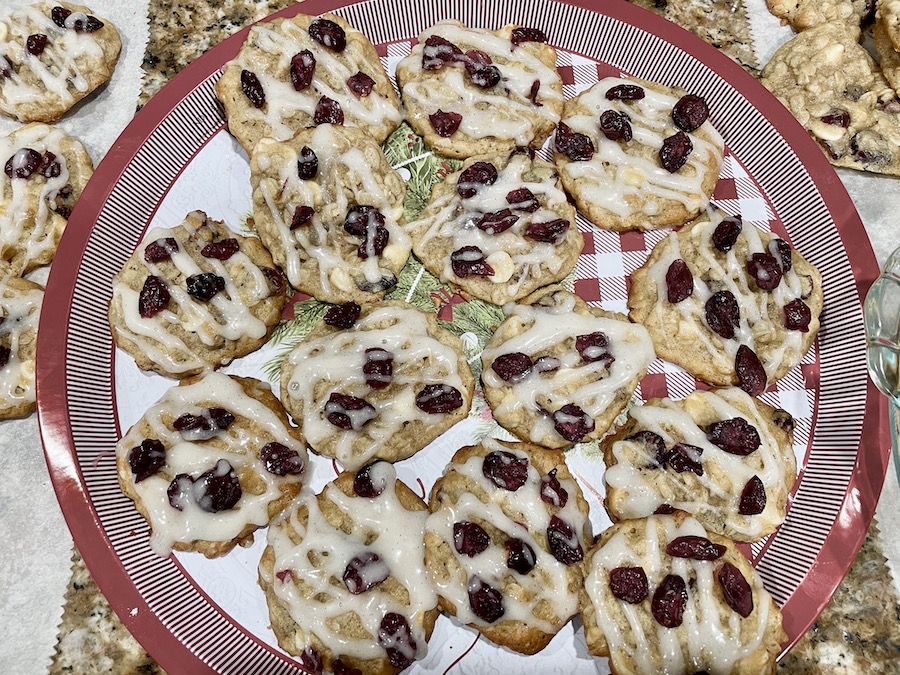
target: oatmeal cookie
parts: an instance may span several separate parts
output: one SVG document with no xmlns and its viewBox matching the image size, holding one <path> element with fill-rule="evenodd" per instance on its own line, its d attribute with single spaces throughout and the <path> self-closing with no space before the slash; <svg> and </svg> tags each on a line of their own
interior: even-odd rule
<svg viewBox="0 0 900 675">
<path fill-rule="evenodd" d="M 701 96 L 637 79 L 608 77 L 602 80 L 573 99 L 567 101 L 554 138 L 554 156 L 564 188 L 574 198 L 576 206 L 598 227 L 614 231 L 645 230 L 683 223 L 699 214 L 708 204 L 715 187 L 724 152 L 723 139 L 708 120 L 710 108 Z"/>
<path fill-rule="evenodd" d="M 717 210 L 659 241 L 644 265 L 632 274 L 628 300 L 631 319 L 647 327 L 658 355 L 688 370 L 694 376 L 713 385 L 739 385 L 755 397 L 799 363 L 817 336 L 823 300 L 821 274 L 784 240 L 764 232 L 737 216 L 725 216 Z"/>
<path fill-rule="evenodd" d="M 9 419 L 28 415 L 35 410 L 35 360 L 38 323 L 44 294 L 43 287 L 33 282 L 15 276 L 5 264 L 0 269 L 0 419 Z"/>
<path fill-rule="evenodd" d="M 199 552 L 210 558 L 226 554 L 239 544 L 250 545 L 254 531 L 267 525 L 300 492 L 309 459 L 300 429 L 292 426 L 285 411 L 267 383 L 211 371 L 206 375 L 185 379 L 165 393 L 122 438 L 115 449 L 119 485 L 151 527 L 150 544 L 155 552 L 165 557 L 171 550 Z"/>
<path fill-rule="evenodd" d="M 310 446 L 317 452 L 340 461 L 344 468 L 354 470 L 375 459 L 396 461 L 410 457 L 468 414 L 475 384 L 459 338 L 437 324 L 436 317 L 403 302 L 385 301 L 361 306 L 354 303 L 333 306 L 315 329 L 284 359 L 281 372 L 281 396 L 286 408 L 302 427 Z"/>
<path fill-rule="evenodd" d="M 430 202 L 418 219 L 406 226 L 413 239 L 413 250 L 429 271 L 443 280 L 457 285 L 470 295 L 499 305 L 522 298 L 543 285 L 563 280 L 574 268 L 583 245 L 583 238 L 575 224 L 575 212 L 559 185 L 558 175 L 553 165 L 524 151 L 506 155 L 483 155 L 467 160 L 461 169 L 433 186 Z"/>
<path fill-rule="evenodd" d="M 776 659 L 787 639 L 779 609 L 748 560 L 730 540 L 705 531 L 701 524 L 683 513 L 623 521 L 604 532 L 588 555 L 586 580 L 582 594 L 582 615 L 588 649 L 594 656 L 609 656 L 611 672 L 617 675 L 654 675 L 658 673 L 730 673 L 734 675 L 760 675 L 776 673 Z"/>
<path fill-rule="evenodd" d="M 470 28 L 455 20 L 444 20 L 423 31 L 409 55 L 398 64 L 396 73 L 409 123 L 436 153 L 449 157 L 464 158 L 476 155 L 508 153 L 518 146 L 540 147 L 556 125 L 563 105 L 562 81 L 556 69 L 556 52 L 540 29 L 509 25 L 497 31 Z"/>
<path fill-rule="evenodd" d="M 795 30 L 800 31 L 833 21 L 858 27 L 871 13 L 874 6 L 874 0 L 766 0 L 769 11 L 785 23 L 789 23 Z"/>
<path fill-rule="evenodd" d="M 332 125 L 322 125 L 301 132 L 286 143 L 264 138 L 250 155 L 254 218 L 261 240 L 272 253 L 275 263 L 283 269 L 292 286 L 326 302 L 368 302 L 379 299 L 397 283 L 397 276 L 409 257 L 412 241 L 404 229 L 403 205 L 406 187 L 400 175 L 390 167 L 379 145 L 361 130 Z"/>
<path fill-rule="evenodd" d="M 110 79 L 122 46 L 119 34 L 109 21 L 93 14 L 89 7 L 63 2 L 44 2 L 8 11 L 0 20 L 0 112 L 22 121 L 52 122 L 58 119 L 82 99 Z"/>
<path fill-rule="evenodd" d="M 268 339 L 280 319 L 285 302 L 286 285 L 280 272 L 274 269 L 272 259 L 257 238 L 237 235 L 221 222 L 208 219 L 204 212 L 194 211 L 175 228 L 158 227 L 150 230 L 113 281 L 113 292 L 108 313 L 111 331 L 117 346 L 132 356 L 139 367 L 169 377 L 182 378 L 222 366 L 261 347 Z"/>
<path fill-rule="evenodd" d="M 694 392 L 682 401 L 652 399 L 643 405 L 630 408 L 623 426 L 601 442 L 606 464 L 606 507 L 614 521 L 646 516 L 678 509 L 692 514 L 709 530 L 740 541 L 756 541 L 772 533 L 784 521 L 788 496 L 796 478 L 796 460 L 792 450 L 794 420 L 786 411 L 774 408 L 751 397 L 736 387 Z"/>
<path fill-rule="evenodd" d="M 895 50 L 900 51 L 900 0 L 876 0 L 876 22 L 882 25 L 887 37 Z"/>
<path fill-rule="evenodd" d="M 225 109 L 229 129 L 249 154 L 262 137 L 285 141 L 310 126 L 326 123 L 341 124 L 362 129 L 381 144 L 403 119 L 398 96 L 371 42 L 343 18 L 330 13 L 315 17 L 299 14 L 291 19 L 279 19 L 254 25 L 237 57 L 226 64 L 222 76 L 216 85 L 216 92 Z"/>
<path fill-rule="evenodd" d="M 521 439 L 552 448 L 565 448 L 577 442 L 593 440 L 603 435 L 626 405 L 654 356 L 653 346 L 645 327 L 629 322 L 626 316 L 590 306 L 560 286 L 549 286 L 535 292 L 517 304 L 503 307 L 507 316 L 484 349 L 482 379 L 485 395 L 498 422 Z"/>
<path fill-rule="evenodd" d="M 889 84 L 896 91 L 900 90 L 900 52 L 895 46 L 888 33 L 886 21 L 880 14 L 876 19 L 872 32 L 873 42 L 876 51 L 879 57 L 879 64 L 882 73 Z"/>
<path fill-rule="evenodd" d="M 543 649 L 578 610 L 578 594 L 583 582 L 583 558 L 590 541 L 588 506 L 575 479 L 569 473 L 562 452 L 522 443 L 507 443 L 486 437 L 480 444 L 458 450 L 431 492 L 425 538 L 425 566 L 439 597 L 441 609 L 476 630 L 495 643 L 524 654 L 533 654 Z"/>
</svg>

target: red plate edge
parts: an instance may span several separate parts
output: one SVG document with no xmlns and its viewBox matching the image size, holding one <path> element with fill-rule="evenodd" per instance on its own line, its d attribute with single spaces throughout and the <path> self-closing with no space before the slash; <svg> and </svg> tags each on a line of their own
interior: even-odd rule
<svg viewBox="0 0 900 675">
<path fill-rule="evenodd" d="M 177 673 L 189 658 L 193 672 L 212 672 L 151 613 L 109 545 L 83 484 L 71 441 L 65 374 L 65 345 L 75 279 L 95 221 L 122 172 L 163 118 L 223 62 L 236 56 L 251 26 L 247 26 L 222 42 L 181 71 L 132 120 L 104 157 L 73 211 L 61 243 L 78 255 L 55 260 L 49 277 L 39 329 L 36 380 L 38 421 L 49 473 L 67 524 L 89 570 L 123 623 L 164 669 Z M 828 195 L 827 207 L 847 252 L 852 250 L 851 267 L 860 301 L 879 272 L 873 249 L 854 205 L 833 167 L 791 113 L 762 85 L 734 61 L 684 29 L 648 11 L 621 0 L 559 0 L 568 4 L 621 19 L 657 36 L 687 52 L 738 88 L 780 132 L 789 131 L 793 142 L 785 140 L 804 165 L 821 195 Z M 786 621 L 785 629 L 795 636 L 779 657 L 783 657 L 805 634 L 842 582 L 868 531 L 886 473 L 890 442 L 881 396 L 870 380 L 865 391 L 867 404 L 855 466 L 844 501 L 813 568 L 786 604 L 807 604 L 816 610 L 806 619 Z M 333 0 L 306 0 L 263 19 L 293 16 L 302 11 L 313 15 L 354 4 Z"/>
</svg>

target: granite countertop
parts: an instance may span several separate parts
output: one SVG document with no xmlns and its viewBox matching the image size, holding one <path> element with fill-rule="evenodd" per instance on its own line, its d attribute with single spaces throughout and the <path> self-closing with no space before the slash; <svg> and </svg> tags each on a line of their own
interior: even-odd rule
<svg viewBox="0 0 900 675">
<path fill-rule="evenodd" d="M 811 630 L 781 663 L 779 672 L 844 674 L 859 673 L 900 673 L 900 602 L 887 569 L 877 524 L 873 524 L 847 578 Z M 142 105 L 184 66 L 239 28 L 294 3 L 288 0 L 226 0 L 214 3 L 206 0 L 149 0 L 150 38 L 142 65 L 146 74 L 138 106 Z M 73 556 L 72 577 L 66 594 L 64 614 L 50 674 L 69 673 L 158 673 L 162 672 L 116 618 L 76 552 Z M 740 3 L 721 0 L 641 0 L 636 3 L 680 23 L 722 49 L 755 75 L 758 67 L 747 18 Z"/>
</svg>

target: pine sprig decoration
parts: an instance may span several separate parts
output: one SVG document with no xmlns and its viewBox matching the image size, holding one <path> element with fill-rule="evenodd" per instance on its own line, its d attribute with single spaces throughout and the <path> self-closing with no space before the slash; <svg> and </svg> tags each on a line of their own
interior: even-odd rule
<svg viewBox="0 0 900 675">
<path fill-rule="evenodd" d="M 268 344 L 274 346 L 284 345 L 274 357 L 267 361 L 263 367 L 264 372 L 270 381 L 276 380 L 279 376 L 282 363 L 287 356 L 311 331 L 323 317 L 329 306 L 317 300 L 311 298 L 294 304 L 294 319 L 280 322 L 275 328 Z"/>
<path fill-rule="evenodd" d="M 440 292 L 443 286 L 439 279 L 426 270 L 421 262 L 412 254 L 399 275 L 397 285 L 386 294 L 385 298 L 389 300 L 397 300 L 407 302 L 426 312 L 435 312 L 436 306 L 432 295 Z"/>
</svg>

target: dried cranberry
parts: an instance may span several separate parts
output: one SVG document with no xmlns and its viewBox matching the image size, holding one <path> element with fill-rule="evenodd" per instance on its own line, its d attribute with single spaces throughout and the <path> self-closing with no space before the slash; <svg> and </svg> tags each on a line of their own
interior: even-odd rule
<svg viewBox="0 0 900 675">
<path fill-rule="evenodd" d="M 300 656 L 300 661 L 304 669 L 305 669 L 312 675 L 322 675 L 323 671 L 323 664 L 321 655 L 314 649 L 310 647 L 307 647 Z"/>
<path fill-rule="evenodd" d="M 300 151 L 297 166 L 298 177 L 303 180 L 311 180 L 317 175 L 318 169 L 318 161 L 316 153 L 309 146 L 303 146 Z"/>
<path fill-rule="evenodd" d="M 272 441 L 265 444 L 260 451 L 260 459 L 268 472 L 278 476 L 293 475 L 298 475 L 303 473 L 305 469 L 305 464 L 303 459 L 298 452 L 280 443 Z"/>
<path fill-rule="evenodd" d="M 369 230 L 385 225 L 385 219 L 383 215 L 376 207 L 369 205 L 355 205 L 349 209 L 343 224 L 344 230 L 348 233 L 355 236 L 365 236 Z"/>
<path fill-rule="evenodd" d="M 495 166 L 488 162 L 478 161 L 466 168 L 460 175 L 457 182 L 457 192 L 464 199 L 473 197 L 479 190 L 481 185 L 492 185 L 498 180 L 498 172 Z"/>
<path fill-rule="evenodd" d="M 373 229 L 367 229 L 365 240 L 358 245 L 357 254 L 360 259 L 367 259 L 381 254 L 386 247 L 389 240 L 389 232 L 386 227 L 378 225 Z"/>
<path fill-rule="evenodd" d="M 673 173 L 677 172 L 686 162 L 688 157 L 694 148 L 689 136 L 682 131 L 680 131 L 675 134 L 664 139 L 663 144 L 659 152 L 659 158 L 662 165 L 668 172 Z"/>
<path fill-rule="evenodd" d="M 510 154 L 510 158 L 511 157 L 518 155 L 526 156 L 533 161 L 536 155 L 535 149 L 529 146 L 516 146 Z"/>
<path fill-rule="evenodd" d="M 48 42 L 48 36 L 44 34 L 33 34 L 28 36 L 26 43 L 26 50 L 31 54 L 38 57 L 44 50 Z"/>
<path fill-rule="evenodd" d="M 289 228 L 290 230 L 294 230 L 307 224 L 311 221 L 315 213 L 314 209 L 307 205 L 297 205 L 294 210 Z"/>
<path fill-rule="evenodd" d="M 150 275 L 146 279 L 140 292 L 138 306 L 140 316 L 144 318 L 151 318 L 168 307 L 171 297 L 165 281 L 158 276 Z"/>
<path fill-rule="evenodd" d="M 374 347 L 365 350 L 365 362 L 362 369 L 365 376 L 366 383 L 373 389 L 382 389 L 387 387 L 391 382 L 393 371 L 393 354 L 381 348 Z"/>
<path fill-rule="evenodd" d="M 441 414 L 450 412 L 459 409 L 463 404 L 463 399 L 461 393 L 452 386 L 444 384 L 427 384 L 416 396 L 415 403 L 418 408 L 429 414 Z"/>
<path fill-rule="evenodd" d="M 556 219 L 548 222 L 532 222 L 527 225 L 524 234 L 525 237 L 536 241 L 557 245 L 564 239 L 569 227 L 569 222 L 564 219 Z"/>
<path fill-rule="evenodd" d="M 685 443 L 676 443 L 667 454 L 666 461 L 673 470 L 678 473 L 682 473 L 689 470 L 698 476 L 703 476 L 704 471 L 699 459 L 704 450 L 700 447 Z"/>
<path fill-rule="evenodd" d="M 11 77 L 13 70 L 12 64 L 5 55 L 0 55 L 0 80 Z"/>
<path fill-rule="evenodd" d="M 756 252 L 752 254 L 746 265 L 748 274 L 754 279 L 758 288 L 765 291 L 772 291 L 778 286 L 782 278 L 782 271 L 775 257 L 769 254 Z"/>
<path fill-rule="evenodd" d="M 472 576 L 467 585 L 467 590 L 470 606 L 474 614 L 479 618 L 488 623 L 493 623 L 505 614 L 502 593 L 477 576 Z"/>
<path fill-rule="evenodd" d="M 607 139 L 614 141 L 622 140 L 627 142 L 632 140 L 633 132 L 629 121 L 627 117 L 614 110 L 606 110 L 600 115 L 599 122 L 599 127 Z"/>
<path fill-rule="evenodd" d="M 128 462 L 136 483 L 142 481 L 155 474 L 166 464 L 166 451 L 162 443 L 156 439 L 144 439 L 141 444 L 130 449 L 127 456 Z"/>
<path fill-rule="evenodd" d="M 645 90 L 640 86 L 628 84 L 618 84 L 607 90 L 605 96 L 607 100 L 642 100 L 645 96 Z"/>
<path fill-rule="evenodd" d="M 649 594 L 649 586 L 646 574 L 642 567 L 617 567 L 610 571 L 609 587 L 612 594 L 618 599 L 631 604 L 637 604 L 643 601 Z"/>
<path fill-rule="evenodd" d="M 84 32 L 93 33 L 101 29 L 104 24 L 98 19 L 92 15 L 88 15 L 86 21 L 79 19 L 76 20 L 71 27 L 77 32 Z"/>
<path fill-rule="evenodd" d="M 678 537 L 667 544 L 666 549 L 666 553 L 673 557 L 686 558 L 696 560 L 707 561 L 716 560 L 726 553 L 726 546 L 714 543 L 705 537 L 689 535 Z"/>
<path fill-rule="evenodd" d="M 277 294 L 282 292 L 285 287 L 285 282 L 283 274 L 279 271 L 275 269 L 267 267 L 263 267 L 261 270 L 263 274 L 273 289 L 273 293 Z"/>
<path fill-rule="evenodd" d="M 343 663 L 342 659 L 336 659 L 332 664 L 332 668 L 334 675 L 363 675 L 362 671 L 357 668 L 353 668 Z"/>
<path fill-rule="evenodd" d="M 337 101 L 326 96 L 322 96 L 319 100 L 314 111 L 313 117 L 313 121 L 316 125 L 323 124 L 328 124 L 343 125 L 344 121 L 344 114 L 340 105 Z"/>
<path fill-rule="evenodd" d="M 692 294 L 694 284 L 692 274 L 686 262 L 681 259 L 677 259 L 670 264 L 667 270 L 665 278 L 667 289 L 667 298 L 670 303 L 676 304 L 681 302 L 688 298 Z"/>
<path fill-rule="evenodd" d="M 426 40 L 423 49 L 423 54 L 422 67 L 426 70 L 437 70 L 442 68 L 445 64 L 457 60 L 462 56 L 462 52 L 456 45 L 437 35 L 431 35 Z"/>
<path fill-rule="evenodd" d="M 350 593 L 354 595 L 359 595 L 384 582 L 390 574 L 390 570 L 387 564 L 383 562 L 376 552 L 366 551 L 349 561 L 342 575 L 342 580 Z"/>
<path fill-rule="evenodd" d="M 570 127 L 563 122 L 559 122 L 554 141 L 556 150 L 564 155 L 573 161 L 589 161 L 593 156 L 595 150 L 593 142 L 587 135 L 573 131 Z"/>
<path fill-rule="evenodd" d="M 602 332 L 598 331 L 594 333 L 576 336 L 575 345 L 576 350 L 584 361 L 589 363 L 602 361 L 605 367 L 609 368 L 615 359 L 609 351 L 609 341 L 607 336 Z"/>
<path fill-rule="evenodd" d="M 582 560 L 584 556 L 583 549 L 578 536 L 570 525 L 555 515 L 551 519 L 546 532 L 549 547 L 552 554 L 557 560 L 566 565 L 571 565 Z"/>
<path fill-rule="evenodd" d="M 200 273 L 186 277 L 186 284 L 187 291 L 192 297 L 205 302 L 211 300 L 218 293 L 225 289 L 225 279 L 212 273 Z"/>
<path fill-rule="evenodd" d="M 784 317 L 784 326 L 789 330 L 798 330 L 802 332 L 808 332 L 811 319 L 811 309 L 801 299 L 797 298 L 786 304 L 783 309 Z"/>
<path fill-rule="evenodd" d="M 644 454 L 651 458 L 650 468 L 659 468 L 664 466 L 667 460 L 667 451 L 665 443 L 662 437 L 652 431 L 646 430 L 641 430 L 625 439 L 642 446 Z"/>
<path fill-rule="evenodd" d="M 675 509 L 670 504 L 663 503 L 658 506 L 654 511 L 654 515 L 670 515 L 674 513 Z"/>
<path fill-rule="evenodd" d="M 522 187 L 509 192 L 506 196 L 506 201 L 514 209 L 532 213 L 536 211 L 540 208 L 540 203 L 531 190 L 526 187 Z"/>
<path fill-rule="evenodd" d="M 769 245 L 769 250 L 779 263 L 784 274 L 792 269 L 792 255 L 790 245 L 782 239 L 778 238 L 773 238 Z"/>
<path fill-rule="evenodd" d="M 343 430 L 359 430 L 376 416 L 376 409 L 365 400 L 361 398 L 336 392 L 332 392 L 324 409 L 326 418 L 331 424 Z"/>
<path fill-rule="evenodd" d="M 224 408 L 214 407 L 204 409 L 199 416 L 189 413 L 185 413 L 174 420 L 172 426 L 177 431 L 186 439 L 192 441 L 198 441 L 207 440 L 216 435 L 219 431 L 227 429 L 235 420 L 235 416 Z"/>
<path fill-rule="evenodd" d="M 656 590 L 653 596 L 651 606 L 651 612 L 656 621 L 661 625 L 667 628 L 675 628 L 681 625 L 683 620 L 683 614 L 688 599 L 686 585 L 682 577 L 674 574 L 668 574 Z"/>
<path fill-rule="evenodd" d="M 722 252 L 729 252 L 734 245 L 742 229 L 742 219 L 740 215 L 723 218 L 717 225 L 712 235 L 712 239 L 714 247 Z"/>
<path fill-rule="evenodd" d="M 735 362 L 735 368 L 740 387 L 751 396 L 757 396 L 764 392 L 767 385 L 767 376 L 763 366 L 755 352 L 745 345 L 740 345 L 736 353 Z"/>
<path fill-rule="evenodd" d="M 10 347 L 5 345 L 0 345 L 0 368 L 5 368 L 8 364 L 12 356 L 12 352 Z"/>
<path fill-rule="evenodd" d="M 61 28 L 66 28 L 66 20 L 72 12 L 68 9 L 61 6 L 56 6 L 51 9 L 51 18 L 54 23 Z"/>
<path fill-rule="evenodd" d="M 169 237 L 158 239 L 148 244 L 145 248 L 143 257 L 146 262 L 151 263 L 158 263 L 170 258 L 172 254 L 179 251 L 179 246 L 176 239 Z"/>
<path fill-rule="evenodd" d="M 705 303 L 705 315 L 707 323 L 712 330 L 723 338 L 730 339 L 734 337 L 736 328 L 740 325 L 740 315 L 738 303 L 732 292 L 727 290 L 722 290 L 713 294 Z"/>
<path fill-rule="evenodd" d="M 479 220 L 475 223 L 478 228 L 489 234 L 497 234 L 507 230 L 515 224 L 518 220 L 519 216 L 514 214 L 507 208 L 497 212 L 483 214 Z"/>
<path fill-rule="evenodd" d="M 351 301 L 343 304 L 334 305 L 327 310 L 323 319 L 326 324 L 333 327 L 344 329 L 349 329 L 354 325 L 360 314 L 362 308 L 356 303 Z"/>
<path fill-rule="evenodd" d="M 534 370 L 539 373 L 552 373 L 557 371 L 561 368 L 562 364 L 561 360 L 554 356 L 546 355 L 540 357 L 534 361 Z"/>
<path fill-rule="evenodd" d="M 741 417 L 737 417 L 729 419 L 716 421 L 707 428 L 707 437 L 709 441 L 726 452 L 734 455 L 745 456 L 750 454 L 758 449 L 761 443 L 760 437 L 756 428 Z"/>
<path fill-rule="evenodd" d="M 201 255 L 208 258 L 220 260 L 227 260 L 236 253 L 237 253 L 240 247 L 236 238 L 228 238 L 216 242 L 212 242 L 204 246 L 201 251 Z"/>
<path fill-rule="evenodd" d="M 378 641 L 380 646 L 385 649 L 391 665 L 400 670 L 405 669 L 411 665 L 417 652 L 417 645 L 407 619 L 398 613 L 390 612 L 381 621 L 378 634 Z"/>
<path fill-rule="evenodd" d="M 463 119 L 461 114 L 454 112 L 445 112 L 439 109 L 438 111 L 428 116 L 432 127 L 439 136 L 444 137 L 450 137 L 457 131 Z"/>
<path fill-rule="evenodd" d="M 767 502 L 767 498 L 764 485 L 762 481 L 758 476 L 754 475 L 748 481 L 742 490 L 739 502 L 738 513 L 745 516 L 758 515 L 764 511 Z"/>
<path fill-rule="evenodd" d="M 245 69 L 241 71 L 241 87 L 243 92 L 254 107 L 258 108 L 262 108 L 266 101 L 265 93 L 257 75 Z"/>
<path fill-rule="evenodd" d="M 330 20 L 321 18 L 317 18 L 309 25 L 308 32 L 310 37 L 329 49 L 336 52 L 342 52 L 346 46 L 346 35 L 344 29 L 336 23 Z"/>
<path fill-rule="evenodd" d="M 193 492 L 199 507 L 206 512 L 215 513 L 234 507 L 242 496 L 242 491 L 238 477 L 231 464 L 227 460 L 219 459 L 214 468 L 203 473 L 194 481 Z"/>
<path fill-rule="evenodd" d="M 548 39 L 545 33 L 539 29 L 528 27 L 517 27 L 512 30 L 510 38 L 513 44 L 517 46 L 525 42 L 533 42 L 546 43 Z"/>
<path fill-rule="evenodd" d="M 468 58 L 465 62 L 465 69 L 472 83 L 481 88 L 489 88 L 494 86 L 500 82 L 501 78 L 501 74 L 499 70 L 496 66 L 491 64 L 491 60 L 489 56 L 477 50 L 471 50 L 465 54 Z"/>
<path fill-rule="evenodd" d="M 574 443 L 579 441 L 585 436 L 594 430 L 595 426 L 594 420 L 577 405 L 570 403 L 563 406 L 552 414 L 555 430 L 566 440 Z"/>
<path fill-rule="evenodd" d="M 314 73 L 317 64 L 314 54 L 309 50 L 304 50 L 292 56 L 290 68 L 290 76 L 293 87 L 297 91 L 302 91 L 309 87 L 313 81 Z"/>
<path fill-rule="evenodd" d="M 744 618 L 748 617 L 753 610 L 753 601 L 751 588 L 741 572 L 735 566 L 725 561 L 716 573 L 716 577 L 722 588 L 726 603 L 736 612 Z"/>
<path fill-rule="evenodd" d="M 568 500 L 568 493 L 561 485 L 559 481 L 556 477 L 557 469 L 553 468 L 549 473 L 542 477 L 540 487 L 540 499 L 546 503 L 559 508 L 564 508 Z"/>
<path fill-rule="evenodd" d="M 483 461 L 482 472 L 485 477 L 502 489 L 515 492 L 524 485 L 528 477 L 528 467 L 529 463 L 527 457 L 520 457 L 506 451 L 494 451 L 485 456 Z"/>
<path fill-rule="evenodd" d="M 538 102 L 537 98 L 540 91 L 541 83 L 540 79 L 535 79 L 532 84 L 529 93 L 528 97 L 532 104 L 538 107 L 543 107 L 542 103 Z"/>
<path fill-rule="evenodd" d="M 536 556 L 534 551 L 530 545 L 518 538 L 510 538 L 504 543 L 508 554 L 506 563 L 507 567 L 523 575 L 528 574 L 534 567 L 536 563 Z"/>
<path fill-rule="evenodd" d="M 462 555 L 469 557 L 474 557 L 487 549 L 491 543 L 490 536 L 479 524 L 468 521 L 454 523 L 453 528 L 453 541 L 455 550 Z"/>
<path fill-rule="evenodd" d="M 480 248 L 476 246 L 465 246 L 451 254 L 451 268 L 454 274 L 460 278 L 465 278 L 471 276 L 494 276 L 494 269 L 487 263 L 484 255 Z"/>
<path fill-rule="evenodd" d="M 531 373 L 533 365 L 531 358 L 526 354 L 519 352 L 513 352 L 500 355 L 491 363 L 491 369 L 503 380 L 514 384 L 523 381 Z"/>
<path fill-rule="evenodd" d="M 373 478 L 372 469 L 380 462 L 373 462 L 361 468 L 356 474 L 353 485 L 355 494 L 360 497 L 369 498 L 373 498 L 377 497 L 383 493 L 387 486 L 386 477 L 380 476 Z"/>
<path fill-rule="evenodd" d="M 365 73 L 360 71 L 348 78 L 347 83 L 348 88 L 358 97 L 368 97 L 371 93 L 375 85 L 375 80 Z"/>
<path fill-rule="evenodd" d="M 167 487 L 167 496 L 169 504 L 174 508 L 182 512 L 187 505 L 192 500 L 194 479 L 189 475 L 184 473 L 177 474 Z"/>
<path fill-rule="evenodd" d="M 846 110 L 840 109 L 834 109 L 820 118 L 821 122 L 831 125 L 839 126 L 843 128 L 847 128 L 851 121 L 851 116 Z"/>
<path fill-rule="evenodd" d="M 28 179 L 40 166 L 42 157 L 38 152 L 30 148 L 22 148 L 12 155 L 7 161 L 5 165 L 5 172 L 8 177 L 13 178 Z"/>
<path fill-rule="evenodd" d="M 682 97 L 675 105 L 672 112 L 672 117 L 676 127 L 685 132 L 692 132 L 699 128 L 709 118 L 709 109 L 707 103 L 702 97 L 693 94 L 689 94 Z"/>
</svg>

